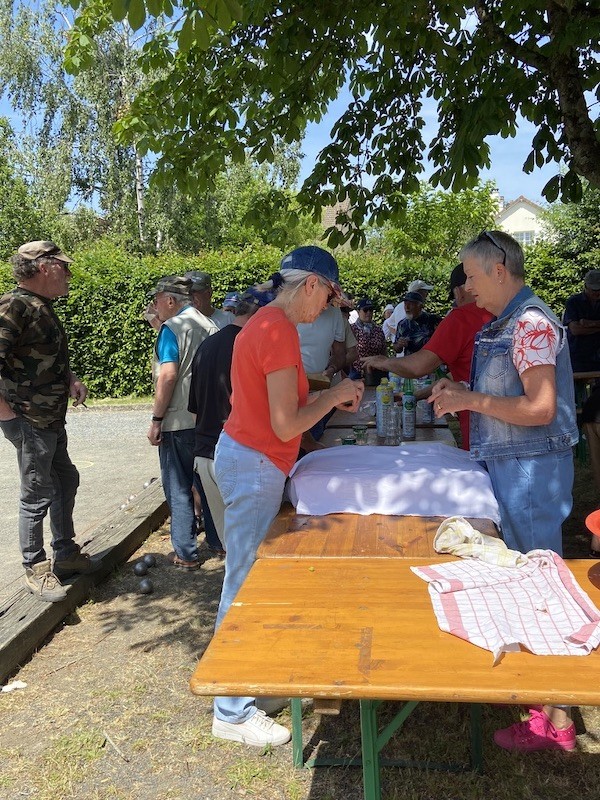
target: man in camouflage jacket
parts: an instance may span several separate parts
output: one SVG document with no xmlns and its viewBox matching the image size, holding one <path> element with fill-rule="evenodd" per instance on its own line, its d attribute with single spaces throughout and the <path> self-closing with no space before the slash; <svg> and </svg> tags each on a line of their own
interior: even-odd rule
<svg viewBox="0 0 600 800">
<path fill-rule="evenodd" d="M 92 570 L 92 563 L 74 541 L 73 510 L 80 475 L 68 456 L 65 420 L 69 395 L 76 405 L 85 402 L 87 388 L 70 369 L 66 334 L 52 307 L 53 300 L 68 293 L 72 260 L 51 241 L 34 241 L 21 246 L 12 261 L 17 287 L 0 298 L 0 428 L 5 437 L 16 448 L 20 474 L 19 538 L 25 572 L 25 583 L 31 593 L 48 602 L 62 601 L 67 592 L 58 579 Z M 43 538 L 43 520 L 49 511 L 55 567 L 46 555 Z"/>
</svg>

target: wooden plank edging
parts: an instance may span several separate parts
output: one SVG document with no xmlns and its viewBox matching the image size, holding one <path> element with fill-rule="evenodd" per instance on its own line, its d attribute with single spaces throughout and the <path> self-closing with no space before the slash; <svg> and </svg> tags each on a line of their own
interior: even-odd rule
<svg viewBox="0 0 600 800">
<path fill-rule="evenodd" d="M 157 480 L 144 490 L 125 508 L 114 512 L 92 531 L 81 545 L 84 550 L 101 562 L 100 568 L 91 575 L 77 577 L 63 583 L 67 588 L 67 597 L 59 603 L 47 603 L 33 596 L 24 588 L 20 588 L 0 606 L 0 683 L 17 670 L 53 630 L 78 606 L 88 598 L 91 588 L 109 575 L 115 567 L 127 560 L 141 545 L 150 533 L 162 525 L 169 515 L 161 481 Z"/>
</svg>

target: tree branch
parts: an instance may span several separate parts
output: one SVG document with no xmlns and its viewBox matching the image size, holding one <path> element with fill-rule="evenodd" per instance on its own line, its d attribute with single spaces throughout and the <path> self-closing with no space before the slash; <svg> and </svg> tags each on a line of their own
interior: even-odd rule
<svg viewBox="0 0 600 800">
<path fill-rule="evenodd" d="M 481 27 L 493 41 L 497 42 L 504 51 L 516 59 L 537 69 L 538 70 L 547 74 L 548 70 L 548 59 L 537 49 L 525 46 L 517 42 L 508 35 L 493 19 L 486 3 L 481 0 L 475 0 L 474 6 L 478 18 L 481 24 Z"/>
</svg>

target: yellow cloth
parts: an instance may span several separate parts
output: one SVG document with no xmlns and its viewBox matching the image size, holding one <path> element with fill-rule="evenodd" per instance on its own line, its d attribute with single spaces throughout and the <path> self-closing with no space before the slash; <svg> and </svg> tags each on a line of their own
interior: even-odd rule
<svg viewBox="0 0 600 800">
<path fill-rule="evenodd" d="M 459 516 L 453 516 L 444 520 L 437 530 L 434 540 L 434 549 L 439 553 L 447 553 L 464 558 L 475 558 L 494 565 L 506 567 L 520 567 L 525 565 L 529 560 L 527 556 L 517 551 L 508 549 L 503 540 L 486 535 L 474 529 L 467 520 Z"/>
</svg>

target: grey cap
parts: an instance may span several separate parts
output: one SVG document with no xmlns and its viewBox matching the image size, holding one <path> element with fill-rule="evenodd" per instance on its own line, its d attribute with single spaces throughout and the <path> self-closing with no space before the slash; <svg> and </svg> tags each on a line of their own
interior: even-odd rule
<svg viewBox="0 0 600 800">
<path fill-rule="evenodd" d="M 73 263 L 73 260 L 64 253 L 54 242 L 47 240 L 37 240 L 25 244 L 18 248 L 18 254 L 27 259 L 33 260 L 45 256 L 57 259 L 66 263 Z"/>
<path fill-rule="evenodd" d="M 166 292 L 167 293 L 179 295 L 185 298 L 190 298 L 192 283 L 190 279 L 184 276 L 172 275 L 160 279 L 151 294 L 155 296 L 160 293 Z"/>
<path fill-rule="evenodd" d="M 588 271 L 584 278 L 584 282 L 585 286 L 595 291 L 600 291 L 600 270 L 596 269 Z"/>
<path fill-rule="evenodd" d="M 407 289 L 408 292 L 417 292 L 420 290 L 425 290 L 430 291 L 434 289 L 433 285 L 427 283 L 420 279 L 412 281 L 409 285 Z"/>
<path fill-rule="evenodd" d="M 191 292 L 198 292 L 213 288 L 212 287 L 211 276 L 207 273 L 202 271 L 189 271 L 185 273 L 185 277 L 191 280 Z"/>
</svg>

